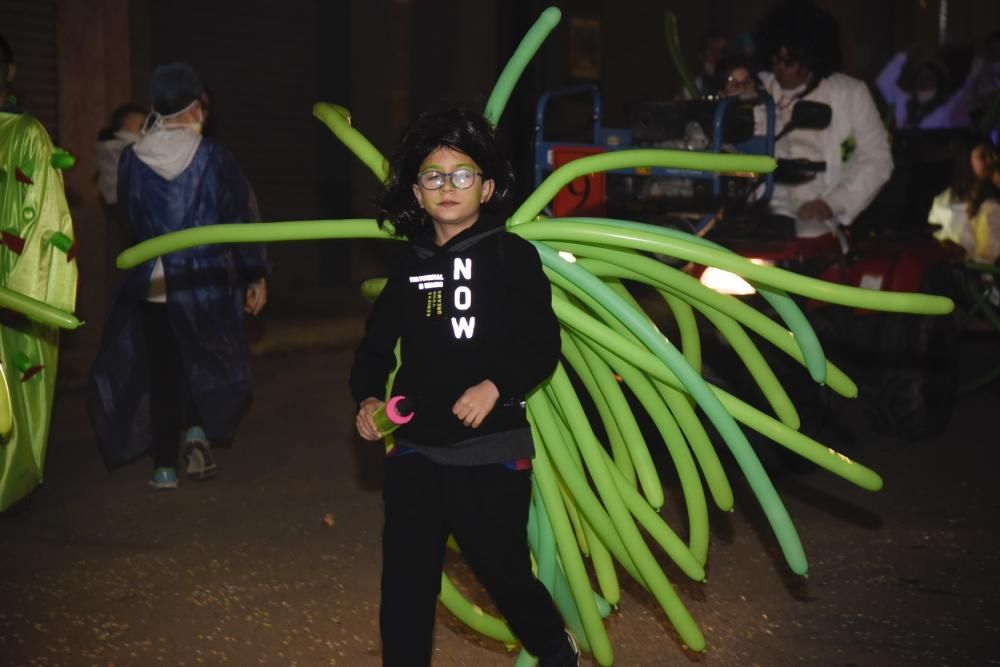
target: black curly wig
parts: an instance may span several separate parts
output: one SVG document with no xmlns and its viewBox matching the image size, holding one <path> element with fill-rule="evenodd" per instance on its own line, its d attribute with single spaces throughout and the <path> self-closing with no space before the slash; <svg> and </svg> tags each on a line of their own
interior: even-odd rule
<svg viewBox="0 0 1000 667">
<path fill-rule="evenodd" d="M 773 6 L 756 27 L 754 38 L 757 58 L 762 69 L 770 70 L 773 58 L 779 54 L 784 47 L 792 59 L 809 69 L 814 76 L 814 84 L 840 70 L 842 63 L 839 25 L 835 17 L 807 0 L 783 0 Z"/>
<path fill-rule="evenodd" d="M 404 132 L 397 152 L 391 161 L 389 178 L 377 201 L 379 226 L 389 221 L 394 225 L 395 235 L 411 239 L 429 224 L 427 215 L 416 199 L 412 190 L 421 164 L 430 153 L 439 148 L 448 148 L 465 154 L 472 158 L 482 171 L 483 182 L 492 178 L 495 184 L 493 195 L 481 208 L 485 212 L 496 210 L 504 206 L 513 194 L 514 186 L 513 170 L 500 146 L 493 127 L 481 114 L 457 108 L 421 114 Z"/>
</svg>

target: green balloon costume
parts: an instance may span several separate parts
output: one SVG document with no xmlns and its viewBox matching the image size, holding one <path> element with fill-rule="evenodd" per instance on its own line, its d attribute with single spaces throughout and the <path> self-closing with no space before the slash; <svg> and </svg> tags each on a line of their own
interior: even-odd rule
<svg viewBox="0 0 1000 667">
<path fill-rule="evenodd" d="M 57 371 L 59 328 L 74 328 L 80 324 L 72 314 L 75 304 L 77 288 L 76 246 L 60 168 L 71 166 L 72 157 L 54 147 L 44 127 L 34 118 L 26 114 L 0 113 L 0 322 L 0 361 L 3 370 L 0 380 L 0 511 L 5 510 L 41 483 Z"/>
<path fill-rule="evenodd" d="M 926 314 L 947 314 L 954 306 L 949 299 L 924 294 L 879 292 L 829 283 L 754 263 L 699 237 L 636 222 L 601 219 L 544 219 L 539 214 L 561 189 L 581 175 L 627 167 L 670 167 L 746 174 L 771 172 L 776 164 L 768 157 L 648 149 L 616 151 L 575 160 L 555 170 L 506 221 L 509 230 L 534 243 L 552 285 L 554 310 L 562 326 L 562 362 L 551 378 L 527 397 L 528 415 L 535 439 L 534 495 L 528 533 L 539 579 L 547 586 L 580 647 L 602 665 L 612 665 L 615 655 L 602 620 L 620 603 L 619 571 L 627 573 L 658 602 L 686 648 L 705 651 L 705 638 L 656 558 L 664 553 L 687 578 L 704 582 L 709 558 L 708 501 L 727 511 L 733 509 L 734 493 L 702 418 L 706 419 L 727 447 L 764 512 L 791 571 L 803 576 L 808 571 L 805 552 L 790 516 L 741 428 L 750 428 L 834 474 L 870 491 L 882 488 L 880 475 L 804 435 L 793 403 L 761 353 L 750 333 L 796 360 L 815 381 L 846 397 L 856 396 L 857 386 L 825 357 L 817 337 L 790 294 L 855 308 Z M 119 255 L 118 266 L 127 268 L 157 256 L 198 244 L 346 238 L 394 238 L 372 220 L 353 219 L 202 227 L 162 236 L 137 245 Z M 732 345 L 767 398 L 771 415 L 702 378 L 698 316 L 717 329 Z M 659 254 L 730 271 L 748 279 L 778 315 L 773 319 L 736 298 L 712 291 L 690 275 L 653 258 Z M 551 7 L 542 14 L 509 61 L 487 103 L 484 116 L 496 125 L 516 82 L 534 52 L 560 19 L 560 11 Z M 389 171 L 384 157 L 352 124 L 346 108 L 318 103 L 313 112 L 383 182 Z M 657 428 L 680 479 L 680 498 L 666 498 L 647 444 L 621 385 L 626 385 Z M 514 648 L 518 642 L 504 622 L 473 606 L 443 574 L 441 600 L 451 612 L 477 631 Z M 667 340 L 631 295 L 624 281 L 651 286 L 664 300 L 679 330 L 678 341 Z M 570 378 L 570 369 L 589 395 L 607 438 L 600 440 Z M 676 532 L 657 511 L 667 502 L 684 504 L 688 525 Z M 516 661 L 519 667 L 537 663 L 523 650 Z M 370 281 L 365 294 L 378 293 L 378 281 Z"/>
</svg>

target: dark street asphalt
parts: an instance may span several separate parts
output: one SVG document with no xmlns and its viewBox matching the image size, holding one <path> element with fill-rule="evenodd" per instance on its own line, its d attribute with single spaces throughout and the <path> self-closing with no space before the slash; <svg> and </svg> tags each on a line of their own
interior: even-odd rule
<svg viewBox="0 0 1000 667">
<path fill-rule="evenodd" d="M 380 447 L 356 439 L 345 378 L 365 307 L 358 297 L 339 295 L 329 310 L 296 320 L 276 312 L 254 331 L 257 394 L 234 443 L 218 451 L 219 478 L 203 483 L 184 481 L 176 492 L 154 492 L 146 486 L 150 465 L 147 459 L 109 473 L 98 460 L 78 383 L 68 383 L 57 395 L 45 482 L 26 504 L 0 519 L 0 665 L 333 665 L 379 665 L 377 622 L 380 515 Z M 844 444 L 851 455 L 884 475 L 885 488 L 877 493 L 864 492 L 824 472 L 779 476 L 776 481 L 810 558 L 810 575 L 803 580 L 789 573 L 744 485 L 735 475 L 736 512 L 713 512 L 707 584 L 692 584 L 667 567 L 683 601 L 708 637 L 705 655 L 686 654 L 656 604 L 623 574 L 624 601 L 607 622 L 619 665 L 725 667 L 802 665 L 848 667 L 1000 665 L 1000 540 L 997 536 L 1000 388 L 963 398 L 947 435 L 927 442 L 905 443 L 872 435 L 854 408 L 841 417 L 854 438 Z M 493 642 L 478 638 L 440 609 L 435 665 L 513 665 L 514 656 Z M 482 596 L 459 562 L 448 566 L 474 598 Z M 678 497 L 673 487 L 665 510 L 675 528 L 684 526 L 670 500 Z"/>
</svg>

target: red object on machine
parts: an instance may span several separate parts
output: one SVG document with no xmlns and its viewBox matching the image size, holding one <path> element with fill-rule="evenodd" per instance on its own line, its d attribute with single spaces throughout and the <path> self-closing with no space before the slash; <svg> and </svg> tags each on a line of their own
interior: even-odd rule
<svg viewBox="0 0 1000 667">
<path fill-rule="evenodd" d="M 601 172 L 576 178 L 558 192 L 552 203 L 552 212 L 555 217 L 582 216 L 593 217 L 606 217 L 607 194 L 606 181 L 606 173 Z M 585 157 L 605 153 L 605 149 L 600 147 L 580 146 L 558 146 L 551 149 L 553 170 L 570 162 Z"/>
</svg>

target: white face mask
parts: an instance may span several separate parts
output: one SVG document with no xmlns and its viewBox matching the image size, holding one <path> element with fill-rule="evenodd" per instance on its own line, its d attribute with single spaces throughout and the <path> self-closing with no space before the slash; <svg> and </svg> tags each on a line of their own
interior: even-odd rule
<svg viewBox="0 0 1000 667">
<path fill-rule="evenodd" d="M 199 100 L 195 100 L 182 109 L 166 116 L 154 111 L 146 120 L 142 128 L 142 135 L 164 129 L 188 129 L 198 134 L 202 134 L 204 122 L 204 113 L 200 108 L 198 113 L 199 119 L 192 123 L 174 123 L 168 122 L 173 119 L 187 112 Z"/>
<path fill-rule="evenodd" d="M 917 101 L 921 104 L 925 104 L 931 101 L 937 94 L 937 90 L 932 88 L 932 89 L 917 90 L 915 96 Z"/>
</svg>

